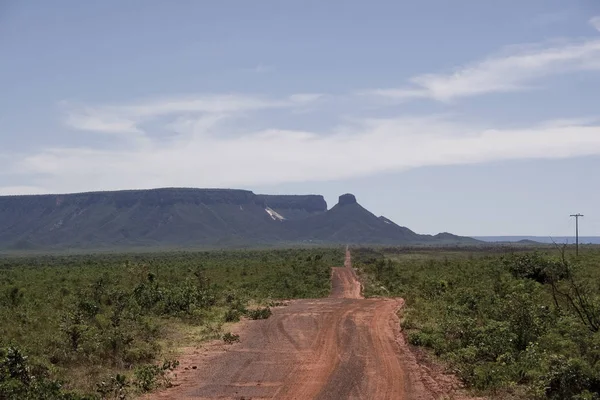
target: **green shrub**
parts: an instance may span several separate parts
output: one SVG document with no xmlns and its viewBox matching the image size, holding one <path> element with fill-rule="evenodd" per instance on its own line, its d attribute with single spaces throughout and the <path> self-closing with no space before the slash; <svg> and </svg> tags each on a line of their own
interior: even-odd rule
<svg viewBox="0 0 600 400">
<path fill-rule="evenodd" d="M 119 400 L 124 400 L 128 398 L 129 392 L 129 388 L 131 384 L 125 375 L 116 374 L 109 377 L 107 379 L 100 382 L 96 385 L 96 391 L 102 399 Z"/>
<path fill-rule="evenodd" d="M 268 307 L 264 307 L 266 308 L 261 308 L 249 310 L 247 311 L 247 315 L 250 319 L 255 320 L 268 319 L 272 314 L 272 310 Z"/>
<path fill-rule="evenodd" d="M 225 343 L 228 344 L 232 344 L 240 341 L 240 336 L 237 334 L 233 334 L 230 332 L 228 332 L 224 334 L 222 338 Z"/>
<path fill-rule="evenodd" d="M 179 364 L 179 362 L 175 360 L 165 360 L 162 365 L 144 365 L 135 369 L 134 374 L 134 379 L 133 383 L 138 389 L 142 393 L 150 391 L 158 387 L 170 387 L 171 381 L 168 372 L 173 371 Z"/>
<path fill-rule="evenodd" d="M 171 335 L 170 323 L 197 325 L 204 340 L 222 338 L 223 312 L 226 320 L 234 321 L 244 314 L 249 301 L 265 305 L 267 300 L 297 297 L 320 297 L 328 294 L 330 266 L 342 264 L 343 253 L 342 249 L 281 249 L 275 250 L 146 253 L 142 254 L 120 254 L 114 253 L 20 257 L 0 257 L 0 348 L 13 344 L 26 351 L 34 362 L 29 368 L 40 368 L 33 376 L 46 378 L 34 380 L 31 387 L 13 378 L 2 383 L 4 390 L 20 391 L 25 399 L 38 388 L 32 398 L 43 398 L 41 390 L 64 393 L 61 382 L 82 393 L 101 395 L 97 390 L 113 390 L 117 373 L 123 376 L 141 365 L 153 364 L 162 352 L 161 344 L 171 345 L 171 340 L 164 340 L 166 335 Z M 133 376 L 129 381 L 131 392 L 139 386 L 152 386 L 142 370 L 138 386 Z M 0 394 L 0 399 L 17 397 Z M 247 275 L 240 276 L 244 268 Z"/>
<path fill-rule="evenodd" d="M 569 258 L 564 249 L 553 255 L 531 252 L 503 255 L 497 251 L 426 249 L 386 249 L 387 254 L 373 250 L 353 252 L 355 265 L 366 275 L 365 282 L 374 287 L 385 286 L 391 295 L 406 298 L 404 326 L 409 343 L 428 348 L 447 362 L 450 368 L 469 386 L 484 391 L 505 393 L 499 398 L 540 399 L 600 399 L 600 250 L 591 248 L 576 258 Z M 367 293 L 377 292 L 369 289 Z"/>
<path fill-rule="evenodd" d="M 7 289 L 3 299 L 5 304 L 10 307 L 16 307 L 20 305 L 23 301 L 24 297 L 24 292 L 18 287 L 14 286 Z"/>
<path fill-rule="evenodd" d="M 551 356 L 549 362 L 548 371 L 542 378 L 542 383 L 545 390 L 546 397 L 550 399 L 574 399 L 579 398 L 585 392 L 590 393 L 589 390 L 594 390 L 597 395 L 600 388 L 600 378 L 585 360 L 577 358 L 568 358 L 561 356 Z"/>
<path fill-rule="evenodd" d="M 569 274 L 568 267 L 558 261 L 546 258 L 537 252 L 524 254 L 512 255 L 503 259 L 505 265 L 514 277 L 524 279 L 531 279 L 540 283 L 549 283 L 553 280 L 560 280 L 566 278 Z"/>
<path fill-rule="evenodd" d="M 62 385 L 60 381 L 49 378 L 48 369 L 42 365 L 36 364 L 31 364 L 26 356 L 16 347 L 0 348 L 0 399 L 31 400 L 92 400 L 93 396 L 83 396 L 75 393 L 62 390 Z"/>
<path fill-rule="evenodd" d="M 231 308 L 226 311 L 226 312 L 224 316 L 224 321 L 227 322 L 237 322 L 239 321 L 242 314 L 241 312 L 236 309 Z"/>
<path fill-rule="evenodd" d="M 158 377 L 161 371 L 159 366 L 155 365 L 145 365 L 136 368 L 134 372 L 134 377 L 135 377 L 133 382 L 140 392 L 147 392 L 154 389 L 158 384 Z"/>
</svg>

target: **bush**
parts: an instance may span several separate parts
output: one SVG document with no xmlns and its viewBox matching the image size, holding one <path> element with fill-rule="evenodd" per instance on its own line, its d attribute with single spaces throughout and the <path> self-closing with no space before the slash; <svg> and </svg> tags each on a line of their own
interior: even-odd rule
<svg viewBox="0 0 600 400">
<path fill-rule="evenodd" d="M 272 314 L 272 310 L 268 307 L 264 307 L 266 308 L 261 308 L 250 310 L 248 310 L 247 314 L 250 319 L 255 320 L 268 319 Z"/>
<path fill-rule="evenodd" d="M 29 363 L 28 358 L 17 347 L 9 347 L 5 349 L 0 349 L 0 399 L 39 400 L 90 400 L 94 398 L 90 396 L 82 396 L 78 394 L 62 390 L 62 385 L 60 381 L 48 378 L 48 369 L 41 365 L 33 365 Z"/>
<path fill-rule="evenodd" d="M 135 378 L 133 383 L 138 389 L 142 393 L 150 391 L 158 387 L 170 387 L 171 381 L 168 372 L 173 371 L 179 364 L 179 362 L 175 360 L 165 360 L 162 365 L 146 365 L 136 368 L 134 375 Z"/>
<path fill-rule="evenodd" d="M 118 374 L 111 376 L 107 379 L 100 382 L 96 385 L 96 392 L 100 395 L 102 399 L 123 400 L 128 397 L 128 389 L 131 385 L 126 376 Z"/>
<path fill-rule="evenodd" d="M 224 334 L 222 338 L 225 343 L 228 344 L 232 344 L 240 341 L 240 336 L 237 334 L 233 334 L 230 332 L 228 332 Z"/>
<path fill-rule="evenodd" d="M 578 358 L 573 358 L 567 359 L 561 356 L 551 356 L 549 364 L 549 372 L 543 376 L 541 383 L 545 389 L 545 394 L 547 398 L 556 400 L 581 398 L 580 395 L 591 390 L 597 393 L 600 388 L 600 379 L 594 372 L 587 362 Z"/>
<path fill-rule="evenodd" d="M 24 292 L 18 287 L 12 287 L 5 293 L 4 300 L 5 304 L 9 306 L 10 307 L 16 307 L 20 305 L 23 301 L 24 297 Z"/>
<path fill-rule="evenodd" d="M 237 322 L 239 321 L 241 316 L 241 312 L 236 309 L 231 308 L 226 311 L 226 312 L 224 316 L 224 321 L 227 322 Z"/>
<path fill-rule="evenodd" d="M 435 335 L 421 331 L 413 332 L 408 334 L 408 342 L 413 345 L 431 348 L 433 349 L 437 347 L 440 338 Z"/>
<path fill-rule="evenodd" d="M 530 254 L 514 255 L 504 258 L 503 262 L 514 277 L 524 279 L 531 279 L 541 283 L 548 283 L 566 278 L 569 274 L 568 267 L 560 262 L 543 257 L 540 253 L 535 252 Z"/>
<path fill-rule="evenodd" d="M 365 281 L 375 286 L 384 286 L 394 295 L 404 297 L 406 301 L 404 329 L 409 343 L 428 348 L 447 362 L 449 366 L 468 386 L 484 391 L 501 393 L 499 398 L 531 399 L 600 400 L 600 274 L 597 267 L 600 262 L 600 251 L 596 250 L 581 254 L 577 261 L 570 260 L 563 249 L 558 258 L 535 252 L 498 256 L 487 253 L 479 258 L 476 252 L 450 252 L 452 257 L 442 259 L 438 253 L 446 251 L 437 249 L 436 255 L 402 258 L 402 253 L 392 253 L 388 259 L 373 256 L 367 251 L 364 263 L 356 257 L 353 264 L 369 275 Z"/>
<path fill-rule="evenodd" d="M 162 350 L 160 344 L 172 345 L 170 341 L 161 341 L 172 329 L 164 329 L 172 323 L 198 325 L 203 340 L 221 339 L 223 318 L 228 321 L 235 321 L 245 314 L 248 301 L 262 303 L 267 300 L 295 297 L 316 297 L 328 294 L 330 266 L 342 264 L 343 252 L 338 249 L 284 249 L 274 250 L 145 253 L 141 254 L 56 255 L 23 257 L 0 257 L 0 349 L 10 344 L 26 350 L 34 363 L 27 362 L 32 385 L 4 374 L 1 398 L 61 398 L 55 394 L 65 392 L 57 378 L 89 377 L 68 382 L 69 387 L 99 397 L 103 391 L 112 392 L 107 396 L 115 398 L 122 392 L 153 386 L 151 366 L 139 371 L 138 378 L 130 377 L 128 390 L 118 378 L 140 366 L 153 364 Z M 246 269 L 246 277 L 239 276 L 242 269 Z M 45 392 L 54 394 L 43 397 Z"/>
</svg>

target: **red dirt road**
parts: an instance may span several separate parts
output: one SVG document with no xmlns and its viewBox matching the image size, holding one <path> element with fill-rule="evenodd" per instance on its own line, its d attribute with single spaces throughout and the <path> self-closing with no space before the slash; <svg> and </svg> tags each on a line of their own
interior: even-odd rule
<svg viewBox="0 0 600 400">
<path fill-rule="evenodd" d="M 403 304 L 403 299 L 364 299 L 361 295 L 361 286 L 351 266 L 350 255 L 347 251 L 345 267 L 332 268 L 332 290 L 330 298 L 292 301 L 288 306 L 275 309 L 269 320 L 245 322 L 240 330 L 241 342 L 230 346 L 213 344 L 213 350 L 202 350 L 184 360 L 181 365 L 188 368 L 179 372 L 175 381 L 176 387 L 151 395 L 149 399 L 267 399 L 306 400 L 377 399 L 392 400 L 465 398 L 454 394 L 455 383 L 448 376 L 440 381 L 441 374 L 432 378 L 430 369 L 418 364 L 402 338 L 396 313 Z"/>
</svg>

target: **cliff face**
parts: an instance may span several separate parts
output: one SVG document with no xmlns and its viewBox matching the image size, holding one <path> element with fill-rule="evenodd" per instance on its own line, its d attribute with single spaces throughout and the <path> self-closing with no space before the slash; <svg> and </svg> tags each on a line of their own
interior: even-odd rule
<svg viewBox="0 0 600 400">
<path fill-rule="evenodd" d="M 344 205 L 348 205 L 357 203 L 356 197 L 352 194 L 348 193 L 340 196 L 339 197 L 338 205 L 342 206 Z"/>
<path fill-rule="evenodd" d="M 272 240 L 278 232 L 268 227 L 272 222 L 262 207 L 257 204 L 256 197 L 252 191 L 219 189 L 157 189 L 125 191 L 33 196 L 14 196 L 0 197 L 0 247 L 28 248 L 65 247 L 75 247 L 152 246 L 156 245 L 177 246 L 213 245 L 242 242 L 248 237 L 262 231 L 257 240 Z"/>
<path fill-rule="evenodd" d="M 136 204 L 146 206 L 163 206 L 177 203 L 200 204 L 214 204 L 218 203 L 233 204 L 246 204 L 254 202 L 255 196 L 251 191 L 228 189 L 210 189 L 166 188 L 162 189 L 114 191 L 110 192 L 96 192 L 54 195 L 0 196 L 0 207 L 38 207 L 57 208 L 69 206 L 85 206 L 101 204 L 110 204 L 119 208 L 124 207 L 130 207 Z"/>
<path fill-rule="evenodd" d="M 419 235 L 386 219 L 377 218 L 358 204 L 352 194 L 341 195 L 339 203 L 329 211 L 323 197 L 319 195 L 255 195 L 252 191 L 225 189 L 188 189 L 172 188 L 165 189 L 98 192 L 58 195 L 16 196 L 0 196 L 0 249 L 29 250 L 80 248 L 85 249 L 159 247 L 180 248 L 246 246 L 303 243 L 374 243 L 391 244 L 460 241 L 460 237 L 446 235 L 442 237 Z"/>
<path fill-rule="evenodd" d="M 351 194 L 344 194 L 339 197 L 338 204 L 324 214 L 297 221 L 291 221 L 290 224 L 299 238 L 304 238 L 316 242 L 332 242 L 350 244 L 402 244 L 417 243 L 428 240 L 423 236 L 419 235 L 407 228 L 398 225 L 388 220 L 377 217 L 358 203 L 355 196 Z"/>
<path fill-rule="evenodd" d="M 327 211 L 327 204 L 323 196 L 319 195 L 256 195 L 257 198 L 260 204 L 273 210 L 287 220 L 293 220 L 302 219 L 312 215 L 323 213 Z"/>
</svg>

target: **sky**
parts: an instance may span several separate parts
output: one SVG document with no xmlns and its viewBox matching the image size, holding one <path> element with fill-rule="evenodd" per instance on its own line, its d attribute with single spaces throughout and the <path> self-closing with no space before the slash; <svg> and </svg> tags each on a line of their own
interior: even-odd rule
<svg viewBox="0 0 600 400">
<path fill-rule="evenodd" d="M 222 0 L 216 1 L 108 0 L 97 2 L 74 0 L 0 0 L 0 195 L 56 193 L 166 187 L 212 187 L 249 189 L 259 194 L 323 194 L 331 208 L 341 193 L 352 192 L 367 209 L 421 233 L 451 232 L 464 235 L 571 235 L 575 228 L 570 214 L 582 213 L 581 235 L 600 235 L 600 0 L 419 0 L 327 0 Z"/>
</svg>

